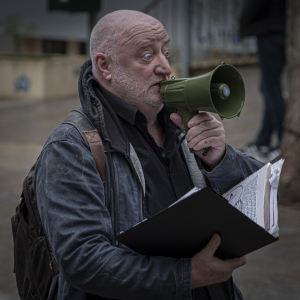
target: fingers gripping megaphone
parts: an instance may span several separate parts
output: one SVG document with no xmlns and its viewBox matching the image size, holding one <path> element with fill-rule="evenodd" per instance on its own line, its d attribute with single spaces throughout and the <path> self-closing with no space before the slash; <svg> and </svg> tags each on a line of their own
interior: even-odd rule
<svg viewBox="0 0 300 300">
<path fill-rule="evenodd" d="M 184 122 L 184 127 L 188 127 L 187 124 L 193 116 L 202 111 L 216 113 L 223 119 L 239 116 L 245 101 L 245 89 L 244 82 L 239 72 L 232 66 L 223 62 L 209 73 L 192 78 L 186 78 L 165 80 L 160 83 L 160 92 L 164 105 L 175 108 L 177 109 Z M 196 152 L 192 149 L 189 149 L 192 153 Z"/>
</svg>

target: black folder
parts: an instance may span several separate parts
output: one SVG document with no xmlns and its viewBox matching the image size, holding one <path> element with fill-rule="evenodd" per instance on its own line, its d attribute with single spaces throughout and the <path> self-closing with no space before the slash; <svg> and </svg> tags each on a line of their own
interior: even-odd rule
<svg viewBox="0 0 300 300">
<path fill-rule="evenodd" d="M 143 255 L 152 256 L 164 256 L 178 258 L 190 258 L 206 246 L 214 233 L 218 233 L 221 238 L 221 244 L 214 255 L 222 259 L 240 257 L 279 240 L 270 234 L 264 229 L 238 210 L 233 206 L 229 204 L 227 200 L 209 188 L 205 187 L 187 198 L 164 210 L 147 220 L 140 223 L 115 237 L 116 240 L 135 251 Z"/>
</svg>

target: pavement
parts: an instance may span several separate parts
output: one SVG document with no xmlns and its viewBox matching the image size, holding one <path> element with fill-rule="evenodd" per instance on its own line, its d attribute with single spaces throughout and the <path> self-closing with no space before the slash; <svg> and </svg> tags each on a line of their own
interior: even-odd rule
<svg viewBox="0 0 300 300">
<path fill-rule="evenodd" d="M 0 300 L 15 300 L 19 299 L 16 288 L 15 277 L 13 273 L 13 248 L 10 219 L 19 201 L 23 179 L 37 158 L 47 138 L 55 128 L 59 126 L 70 110 L 80 107 L 79 98 L 56 99 L 44 101 L 18 100 L 6 100 L 0 101 L 0 217 Z M 288 204 L 288 199 L 282 199 L 279 209 L 280 238 L 278 242 L 256 251 L 247 256 L 247 264 L 233 273 L 234 280 L 243 293 L 245 300 L 251 300 L 270 299 L 275 300 L 300 299 L 300 205 Z M 262 98 L 258 91 L 259 71 L 257 67 L 238 68 L 244 79 L 246 88 L 246 101 L 240 117 L 223 121 L 226 132 L 226 139 L 228 143 L 238 149 L 253 140 L 259 128 L 263 109 Z"/>
</svg>

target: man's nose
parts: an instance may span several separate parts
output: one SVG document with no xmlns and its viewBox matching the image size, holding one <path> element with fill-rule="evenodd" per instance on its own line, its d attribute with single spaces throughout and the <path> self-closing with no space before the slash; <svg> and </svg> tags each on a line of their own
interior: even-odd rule
<svg viewBox="0 0 300 300">
<path fill-rule="evenodd" d="M 155 69 L 155 74 L 159 75 L 163 74 L 162 75 L 168 76 L 170 75 L 172 71 L 168 61 L 164 55 L 162 54 L 161 54 L 157 63 L 157 65 Z"/>
</svg>

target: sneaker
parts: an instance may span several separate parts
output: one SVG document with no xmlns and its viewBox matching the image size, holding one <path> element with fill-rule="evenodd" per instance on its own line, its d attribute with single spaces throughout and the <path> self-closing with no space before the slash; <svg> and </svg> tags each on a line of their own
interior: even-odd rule
<svg viewBox="0 0 300 300">
<path fill-rule="evenodd" d="M 267 154 L 269 161 L 271 161 L 281 154 L 281 150 L 278 148 L 272 150 Z"/>
<path fill-rule="evenodd" d="M 264 163 L 268 163 L 270 160 L 268 156 L 268 155 L 270 152 L 270 148 L 267 146 L 258 146 L 254 144 L 249 144 L 241 149 L 241 153 L 242 152 Z"/>
</svg>

